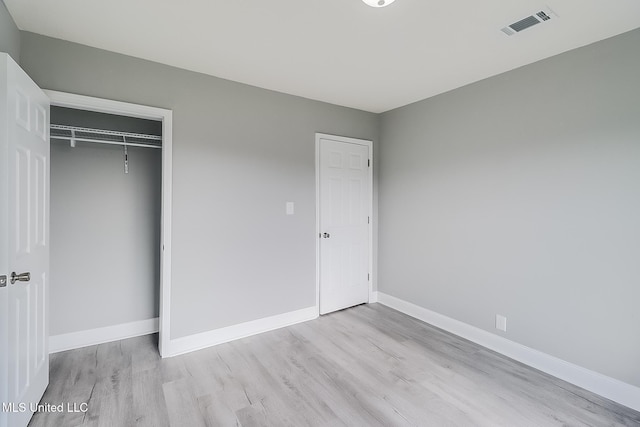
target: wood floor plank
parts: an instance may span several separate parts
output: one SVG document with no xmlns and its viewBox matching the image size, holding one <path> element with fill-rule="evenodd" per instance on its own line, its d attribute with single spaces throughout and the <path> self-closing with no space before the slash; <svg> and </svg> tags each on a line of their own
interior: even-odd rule
<svg viewBox="0 0 640 427">
<path fill-rule="evenodd" d="M 160 359 L 157 349 L 157 335 L 146 336 L 54 354 L 50 360 L 50 383 L 41 402 L 51 404 L 89 404 L 87 413 L 59 412 L 40 412 L 33 417 L 30 426 L 327 426 L 536 426 L 640 426 L 639 413 L 379 304 L 371 304 L 333 313 L 311 321 L 169 359 Z"/>
<path fill-rule="evenodd" d="M 319 329 L 320 335 L 314 337 L 315 352 L 329 349 L 328 354 L 335 358 L 335 365 L 347 368 L 343 372 L 346 384 L 342 386 L 349 390 L 353 384 L 357 385 L 353 392 L 358 398 L 358 402 L 367 413 L 375 413 L 377 422 L 383 425 L 445 425 L 448 420 L 455 419 L 460 423 L 470 423 L 470 419 L 456 407 L 444 401 L 440 401 L 425 390 L 411 390 L 407 384 L 398 383 L 398 378 L 388 374 L 401 361 L 395 357 L 389 357 L 389 353 L 363 339 L 334 340 L 341 328 L 337 324 L 333 324 L 328 328 Z M 325 319 L 329 325 L 332 321 L 329 317 Z M 342 334 L 342 338 L 347 338 L 348 334 Z M 421 395 L 421 399 L 414 398 Z M 315 325 L 304 325 L 311 327 Z"/>
<path fill-rule="evenodd" d="M 169 420 L 165 398 L 162 386 L 162 374 L 160 369 L 157 367 L 133 373 L 133 418 L 135 421 L 135 425 L 147 427 L 165 427 L 169 426 Z"/>
<path fill-rule="evenodd" d="M 173 427 L 187 426 L 194 427 L 205 427 L 206 425 L 195 396 L 190 386 L 188 379 L 185 378 L 169 382 L 163 384 L 163 388 L 169 421 L 169 425 Z"/>
</svg>

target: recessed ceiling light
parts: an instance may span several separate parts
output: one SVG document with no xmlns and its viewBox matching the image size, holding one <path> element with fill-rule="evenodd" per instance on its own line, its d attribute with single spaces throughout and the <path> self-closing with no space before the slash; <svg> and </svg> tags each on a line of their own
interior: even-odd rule
<svg viewBox="0 0 640 427">
<path fill-rule="evenodd" d="M 372 7 L 382 7 L 387 6 L 394 2 L 396 0 L 363 0 L 364 3 Z"/>
</svg>

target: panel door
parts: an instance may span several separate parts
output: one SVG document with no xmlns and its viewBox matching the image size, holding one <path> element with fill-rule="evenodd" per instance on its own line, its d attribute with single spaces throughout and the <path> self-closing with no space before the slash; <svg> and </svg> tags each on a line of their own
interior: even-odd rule
<svg viewBox="0 0 640 427">
<path fill-rule="evenodd" d="M 370 273 L 369 258 L 369 230 L 371 195 L 371 186 L 369 170 L 369 146 L 322 138 L 319 141 L 319 157 L 320 253 L 320 314 L 324 314 L 363 303 L 368 302 Z"/>
<path fill-rule="evenodd" d="M 0 234 L 3 247 L 0 256 L 1 274 L 7 276 L 6 285 L 0 289 L 0 303 L 2 310 L 0 317 L 0 338 L 4 354 L 0 370 L 3 384 L 2 401 L 7 405 L 1 412 L 0 424 L 11 426 L 26 426 L 48 383 L 49 371 L 48 337 L 49 233 L 49 99 L 7 54 L 2 54 L 2 78 L 3 128 L 7 130 L 0 138 L 0 148 L 2 155 L 3 182 L 0 196 L 7 202 L 2 215 Z"/>
</svg>

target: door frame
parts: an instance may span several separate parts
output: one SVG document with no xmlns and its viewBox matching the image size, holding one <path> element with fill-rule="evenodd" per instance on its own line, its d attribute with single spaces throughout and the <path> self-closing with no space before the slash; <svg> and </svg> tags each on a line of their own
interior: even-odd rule
<svg viewBox="0 0 640 427">
<path fill-rule="evenodd" d="M 64 107 L 159 121 L 162 121 L 162 191 L 161 214 L 161 234 L 160 287 L 159 328 L 159 352 L 162 357 L 169 355 L 170 336 L 171 280 L 172 252 L 172 158 L 172 110 L 93 97 L 49 90 L 43 90 L 49 98 L 52 106 Z"/>
<path fill-rule="evenodd" d="M 373 231 L 374 227 L 373 204 L 373 173 L 374 163 L 373 142 L 369 140 L 334 135 L 322 133 L 315 133 L 315 159 L 316 181 L 316 231 L 314 236 L 319 236 L 321 232 L 320 227 L 320 147 L 320 139 L 328 139 L 337 142 L 361 145 L 368 147 L 370 164 L 368 168 L 368 177 L 370 184 L 370 202 L 368 208 L 368 215 L 370 219 L 368 226 L 368 264 L 369 268 L 368 297 L 368 303 L 374 302 L 373 293 L 374 272 L 373 263 Z M 320 238 L 316 237 L 316 310 L 320 316 Z"/>
</svg>

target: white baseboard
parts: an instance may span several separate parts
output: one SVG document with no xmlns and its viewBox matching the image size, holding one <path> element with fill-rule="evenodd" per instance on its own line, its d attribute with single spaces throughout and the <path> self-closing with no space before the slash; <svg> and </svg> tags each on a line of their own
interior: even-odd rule
<svg viewBox="0 0 640 427">
<path fill-rule="evenodd" d="M 154 318 L 145 320 L 105 327 L 64 334 L 50 336 L 49 341 L 49 352 L 54 353 L 84 347 L 124 339 L 158 332 L 159 328 L 159 323 L 158 318 Z"/>
<path fill-rule="evenodd" d="M 171 357 L 228 342 L 242 338 L 273 330 L 314 319 L 318 317 L 318 307 L 311 307 L 247 322 L 171 340 L 169 342 L 168 353 L 162 357 Z"/>
<path fill-rule="evenodd" d="M 379 296 L 378 291 L 374 291 L 370 293 L 369 303 L 374 303 L 379 302 Z"/>
<path fill-rule="evenodd" d="M 381 292 L 377 292 L 378 302 L 408 315 L 471 341 L 558 378 L 597 394 L 640 412 L 640 388 L 573 364 L 494 334 L 427 309 Z"/>
</svg>

